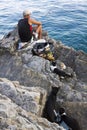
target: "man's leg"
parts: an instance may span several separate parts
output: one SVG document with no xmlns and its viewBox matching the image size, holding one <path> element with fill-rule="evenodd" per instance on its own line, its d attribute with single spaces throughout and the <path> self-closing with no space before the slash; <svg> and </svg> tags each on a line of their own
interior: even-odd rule
<svg viewBox="0 0 87 130">
<path fill-rule="evenodd" d="M 42 37 L 42 27 L 43 26 L 39 25 L 36 30 L 36 31 L 38 34 L 38 38 L 41 39 Z"/>
<path fill-rule="evenodd" d="M 40 25 L 33 27 L 33 30 L 37 32 L 35 33 L 38 33 L 38 39 L 41 39 L 42 37 L 42 26 Z"/>
</svg>

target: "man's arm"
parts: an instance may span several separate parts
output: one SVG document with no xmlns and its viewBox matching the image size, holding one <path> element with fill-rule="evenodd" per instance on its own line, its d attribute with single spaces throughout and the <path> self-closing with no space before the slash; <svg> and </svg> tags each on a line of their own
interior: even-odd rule
<svg viewBox="0 0 87 130">
<path fill-rule="evenodd" d="M 31 19 L 31 23 L 37 25 L 41 25 L 41 22 L 37 21 L 33 19 Z"/>
</svg>

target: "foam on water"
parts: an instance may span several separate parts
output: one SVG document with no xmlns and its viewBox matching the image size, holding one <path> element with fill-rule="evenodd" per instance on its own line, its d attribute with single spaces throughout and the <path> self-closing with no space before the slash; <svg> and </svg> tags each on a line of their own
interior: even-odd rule
<svg viewBox="0 0 87 130">
<path fill-rule="evenodd" d="M 30 9 L 32 13 L 32 17 L 42 22 L 44 31 L 45 30 L 48 31 L 49 35 L 57 40 L 61 40 L 65 45 L 71 46 L 78 50 L 80 49 L 85 51 L 86 53 L 87 51 L 87 0 L 49 0 L 51 1 L 46 0 L 40 1 L 42 0 L 36 0 L 38 1 L 32 0 L 10 0 L 0 0 L 0 38 L 1 38 L 7 33 L 14 28 L 14 27 L 19 19 L 22 18 L 22 14 L 23 10 L 28 9 Z"/>
</svg>

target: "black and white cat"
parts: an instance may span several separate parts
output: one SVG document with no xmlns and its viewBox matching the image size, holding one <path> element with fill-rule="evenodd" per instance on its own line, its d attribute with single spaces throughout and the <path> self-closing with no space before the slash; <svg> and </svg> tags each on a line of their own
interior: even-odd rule
<svg viewBox="0 0 87 130">
<path fill-rule="evenodd" d="M 80 127 L 76 119 L 73 118 L 67 115 L 64 108 L 60 108 L 59 110 L 59 114 L 61 118 L 60 124 L 61 122 L 62 124 L 62 120 L 69 128 L 69 130 L 80 130 Z"/>
<path fill-rule="evenodd" d="M 58 69 L 56 65 L 56 62 L 52 62 L 51 66 L 50 67 L 51 71 L 56 74 L 60 76 L 58 77 L 62 77 L 71 78 L 72 76 L 72 74 L 68 74 L 62 70 Z M 64 67 L 65 67 L 65 66 L 64 65 Z"/>
</svg>

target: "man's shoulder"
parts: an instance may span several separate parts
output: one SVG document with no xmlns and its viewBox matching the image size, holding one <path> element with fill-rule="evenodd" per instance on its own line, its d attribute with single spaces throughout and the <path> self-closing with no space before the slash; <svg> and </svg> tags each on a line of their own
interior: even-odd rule
<svg viewBox="0 0 87 130">
<path fill-rule="evenodd" d="M 28 20 L 29 19 L 21 18 L 23 19 L 20 19 L 17 21 L 21 23 L 22 22 L 27 22 Z"/>
<path fill-rule="evenodd" d="M 20 22 L 24 20 L 24 18 L 23 20 L 22 18 L 17 21 Z"/>
<path fill-rule="evenodd" d="M 35 19 L 31 18 L 28 20 L 31 22 L 35 21 Z"/>
</svg>

